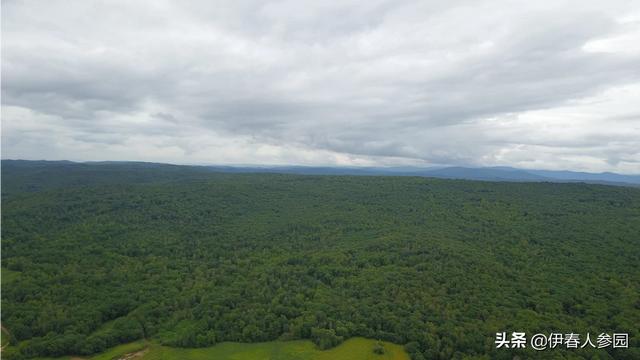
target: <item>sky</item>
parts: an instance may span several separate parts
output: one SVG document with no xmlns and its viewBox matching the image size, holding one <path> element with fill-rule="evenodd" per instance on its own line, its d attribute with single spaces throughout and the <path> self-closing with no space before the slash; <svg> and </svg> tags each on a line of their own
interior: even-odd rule
<svg viewBox="0 0 640 360">
<path fill-rule="evenodd" d="M 500 1 L 350 1 L 242 1 L 30 1 L 2 0 L 2 68 L 2 159 L 132 160 L 190 164 L 389 166 L 490 166 L 598 172 L 640 173 L 640 1 Z"/>
</svg>

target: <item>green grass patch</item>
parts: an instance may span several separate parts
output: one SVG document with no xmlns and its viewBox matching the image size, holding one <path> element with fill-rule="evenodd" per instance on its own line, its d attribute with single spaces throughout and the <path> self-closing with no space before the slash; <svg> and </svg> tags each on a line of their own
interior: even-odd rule
<svg viewBox="0 0 640 360">
<path fill-rule="evenodd" d="M 73 360 L 78 359 L 101 360 L 112 360 L 117 359 L 125 355 L 147 349 L 143 356 L 134 358 L 138 360 L 409 360 L 409 356 L 405 351 L 403 346 L 383 341 L 384 354 L 376 354 L 372 351 L 378 341 L 364 338 L 351 338 L 334 348 L 326 350 L 320 350 L 310 341 L 306 340 L 284 341 L 277 341 L 258 343 L 241 343 L 227 342 L 204 348 L 177 348 L 141 341 L 120 345 L 107 351 L 88 358 L 79 357 L 39 358 L 34 360 Z"/>
<path fill-rule="evenodd" d="M 383 342 L 385 351 L 381 356 L 373 352 L 376 340 L 361 338 L 353 338 L 332 349 L 326 350 L 320 350 L 311 342 L 307 340 L 289 341 L 278 341 L 258 343 L 233 343 L 229 342 L 221 343 L 212 347 L 204 348 L 186 349 L 152 345 L 149 351 L 142 359 L 147 360 L 171 360 L 175 359 L 186 360 L 251 360 L 255 359 L 276 360 L 409 360 L 408 356 L 401 345 Z"/>
<path fill-rule="evenodd" d="M 359 338 L 353 338 L 346 341 L 338 347 L 324 351 L 316 351 L 316 353 L 312 359 L 317 360 L 345 359 L 378 360 L 408 360 L 409 356 L 405 351 L 403 346 L 387 342 L 382 342 L 384 350 L 384 354 L 378 355 L 373 352 L 374 346 L 376 345 L 377 341 L 369 339 Z"/>
<path fill-rule="evenodd" d="M 91 360 L 111 360 L 119 357 L 125 354 L 136 352 L 145 349 L 148 345 L 148 343 L 144 341 L 139 341 L 117 346 L 103 353 L 90 357 Z"/>
</svg>

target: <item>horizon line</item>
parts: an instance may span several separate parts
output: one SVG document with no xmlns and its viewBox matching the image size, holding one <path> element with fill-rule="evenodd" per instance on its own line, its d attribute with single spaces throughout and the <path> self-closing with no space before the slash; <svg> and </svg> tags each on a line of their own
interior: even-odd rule
<svg viewBox="0 0 640 360">
<path fill-rule="evenodd" d="M 607 174 L 627 176 L 640 176 L 640 172 L 636 173 L 626 173 L 609 171 L 595 172 L 591 172 L 582 170 L 531 168 L 525 168 L 506 165 L 489 165 L 485 166 L 477 165 L 468 165 L 436 164 L 423 166 L 415 165 L 343 165 L 339 164 L 327 165 L 287 164 L 262 164 L 240 163 L 177 163 L 157 161 L 135 160 L 77 160 L 59 159 L 55 160 L 45 159 L 30 159 L 0 158 L 0 161 L 50 162 L 67 162 L 79 164 L 96 163 L 139 163 L 178 166 L 213 167 L 255 168 L 276 168 L 281 167 L 318 168 L 364 169 L 404 169 L 427 170 L 434 170 L 451 168 L 474 169 L 508 169 L 526 172 L 531 171 L 562 172 L 566 172 L 582 174 L 599 175 Z"/>
</svg>

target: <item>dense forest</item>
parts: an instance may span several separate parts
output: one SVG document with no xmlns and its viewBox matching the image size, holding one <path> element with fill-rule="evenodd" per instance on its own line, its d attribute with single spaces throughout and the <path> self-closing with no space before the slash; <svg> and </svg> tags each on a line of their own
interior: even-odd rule
<svg viewBox="0 0 640 360">
<path fill-rule="evenodd" d="M 640 359 L 640 189 L 587 184 L 501 183 L 409 177 L 327 176 L 216 173 L 192 167 L 127 163 L 86 164 L 2 161 L 2 323 L 9 334 L 11 346 L 1 354 L 8 359 L 95 353 L 117 344 L 145 338 L 176 347 L 202 347 L 225 341 L 254 342 L 281 339 L 311 339 L 321 348 L 331 348 L 351 337 L 359 336 L 404 344 L 413 359 L 452 359 L 469 358 Z M 630 340 L 629 349 L 555 349 L 538 352 L 528 349 L 495 349 L 495 334 L 502 331 L 583 333 L 627 332 Z"/>
</svg>

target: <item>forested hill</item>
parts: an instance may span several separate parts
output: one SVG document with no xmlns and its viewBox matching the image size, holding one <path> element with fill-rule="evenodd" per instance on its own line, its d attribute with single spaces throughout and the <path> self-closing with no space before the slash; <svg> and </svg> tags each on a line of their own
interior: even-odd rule
<svg viewBox="0 0 640 360">
<path fill-rule="evenodd" d="M 44 161 L 2 160 L 2 171 L 20 175 L 11 179 L 15 181 L 5 187 L 6 192 L 25 191 L 36 191 L 45 187 L 58 187 L 62 186 L 136 182 L 153 182 L 199 178 L 208 173 L 267 173 L 309 175 L 400 176 L 407 176 L 507 182 L 578 182 L 609 185 L 640 187 L 640 175 L 626 175 L 611 173 L 590 173 L 565 171 L 526 170 L 507 167 L 483 167 L 479 168 L 457 167 L 440 167 L 432 168 L 410 167 L 324 167 L 302 166 L 216 166 L 175 165 L 143 162 L 90 162 L 78 163 L 67 161 Z M 54 174 L 54 178 L 44 181 L 41 177 Z M 61 177 L 55 176 L 62 171 L 65 176 Z"/>
<path fill-rule="evenodd" d="M 142 184 L 177 181 L 186 181 L 196 179 L 204 179 L 212 170 L 205 167 L 138 162 L 99 162 L 79 163 L 68 161 L 36 161 L 14 160 L 1 160 L 2 178 L 2 196 L 4 197 L 23 192 L 36 192 L 51 189 L 122 184 Z"/>
<path fill-rule="evenodd" d="M 586 184 L 501 183 L 404 177 L 216 173 L 189 167 L 119 164 L 34 163 L 29 166 L 2 162 L 2 323 L 11 335 L 11 345 L 1 353 L 3 358 L 92 354 L 119 343 L 145 338 L 171 346 L 202 347 L 225 341 L 257 342 L 278 339 L 311 339 L 321 348 L 333 347 L 348 338 L 357 336 L 403 343 L 413 359 L 494 358 L 640 359 L 640 189 Z M 555 349 L 544 351 L 495 349 L 495 332 L 629 333 L 630 349 Z"/>
</svg>

